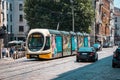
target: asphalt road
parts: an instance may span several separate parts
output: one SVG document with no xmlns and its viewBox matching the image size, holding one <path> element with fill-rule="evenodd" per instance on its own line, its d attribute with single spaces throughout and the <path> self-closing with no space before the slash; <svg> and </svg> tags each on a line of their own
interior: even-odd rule
<svg viewBox="0 0 120 80">
<path fill-rule="evenodd" d="M 90 62 L 75 62 L 76 58 L 77 57 L 73 56 L 62 58 L 51 60 L 38 60 L 30 59 L 22 58 L 15 60 L 14 60 L 10 58 L 1 59 L 0 62 L 0 80 L 120 80 L 120 68 L 112 68 L 112 59 L 113 51 L 117 48 L 115 47 L 111 48 L 103 48 L 103 50 L 98 52 L 99 61 L 98 59 L 98 61 L 94 63 Z"/>
</svg>

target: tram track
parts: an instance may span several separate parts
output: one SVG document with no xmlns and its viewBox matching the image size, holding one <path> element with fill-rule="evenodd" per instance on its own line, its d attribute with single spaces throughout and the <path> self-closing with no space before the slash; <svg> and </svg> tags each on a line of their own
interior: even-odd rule
<svg viewBox="0 0 120 80">
<path fill-rule="evenodd" d="M 69 60 L 64 60 L 64 58 L 62 58 L 58 60 L 57 58 L 57 63 L 55 60 L 51 60 L 47 62 L 46 61 L 42 63 L 35 63 L 31 65 L 31 64 L 30 62 L 28 66 L 28 64 L 23 66 L 23 64 L 20 64 L 17 62 L 17 65 L 18 64 L 20 65 L 14 66 L 16 65 L 9 67 L 11 68 L 7 67 L 8 69 L 3 68 L 5 69 L 1 71 L 0 72 L 1 74 L 5 75 L 6 74 L 10 76 L 4 77 L 6 76 L 1 76 L 0 80 L 1 78 L 1 80 L 4 79 L 13 78 L 11 77 L 18 76 L 24 74 L 30 73 L 38 70 L 42 70 L 48 68 L 49 67 L 53 67 L 54 66 L 64 64 L 72 61 L 74 60 L 67 59 Z M 22 63 L 24 62 L 19 62 Z M 41 65 L 43 66 L 38 66 Z M 16 63 L 16 62 L 13 62 L 15 63 Z M 63 61 L 60 61 L 61 60 Z M 49 63 L 51 64 L 48 64 Z"/>
</svg>

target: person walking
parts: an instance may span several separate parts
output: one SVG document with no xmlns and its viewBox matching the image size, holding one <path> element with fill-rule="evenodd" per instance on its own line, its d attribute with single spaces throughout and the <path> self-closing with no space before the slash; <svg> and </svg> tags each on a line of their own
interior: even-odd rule
<svg viewBox="0 0 120 80">
<path fill-rule="evenodd" d="M 6 57 L 10 57 L 9 50 L 9 48 L 6 48 Z"/>
<path fill-rule="evenodd" d="M 2 57 L 3 59 L 6 55 L 6 48 L 3 47 L 2 50 Z"/>
<path fill-rule="evenodd" d="M 9 53 L 11 58 L 12 56 L 13 58 L 14 51 L 14 47 L 12 47 L 14 46 L 10 47 Z"/>
</svg>

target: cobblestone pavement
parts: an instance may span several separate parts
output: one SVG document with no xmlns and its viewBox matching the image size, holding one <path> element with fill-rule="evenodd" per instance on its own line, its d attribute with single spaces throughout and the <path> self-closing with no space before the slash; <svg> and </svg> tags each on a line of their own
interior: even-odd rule
<svg viewBox="0 0 120 80">
<path fill-rule="evenodd" d="M 4 57 L 6 58 L 1 58 L 0 61 L 0 65 L 6 63 L 8 63 L 13 61 L 15 60 L 9 57 Z"/>
<path fill-rule="evenodd" d="M 51 60 L 44 61 L 46 60 L 42 60 L 26 59 L 25 57 L 20 59 L 15 60 L 13 59 L 4 59 L 0 60 L 0 80 L 120 80 L 120 68 L 112 68 L 111 62 L 113 53 L 113 51 L 117 48 L 115 47 L 111 48 L 105 48 L 101 51 L 98 52 L 99 59 L 98 61 L 94 63 L 90 62 L 79 62 L 79 63 L 75 61 L 77 57 L 73 56 L 57 59 Z"/>
</svg>

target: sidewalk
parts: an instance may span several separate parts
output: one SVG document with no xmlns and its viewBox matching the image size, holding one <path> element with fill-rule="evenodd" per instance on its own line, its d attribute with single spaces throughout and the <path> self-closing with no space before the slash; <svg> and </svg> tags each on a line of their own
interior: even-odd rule
<svg viewBox="0 0 120 80">
<path fill-rule="evenodd" d="M 14 59 L 10 57 L 4 57 L 6 58 L 1 58 L 0 60 L 0 64 L 10 62 L 14 61 Z"/>
<path fill-rule="evenodd" d="M 23 61 L 27 58 L 26 57 L 18 58 L 19 59 L 14 59 L 10 57 L 4 57 L 6 58 L 1 58 L 0 61 L 0 65 L 5 63 L 16 62 Z"/>
</svg>

